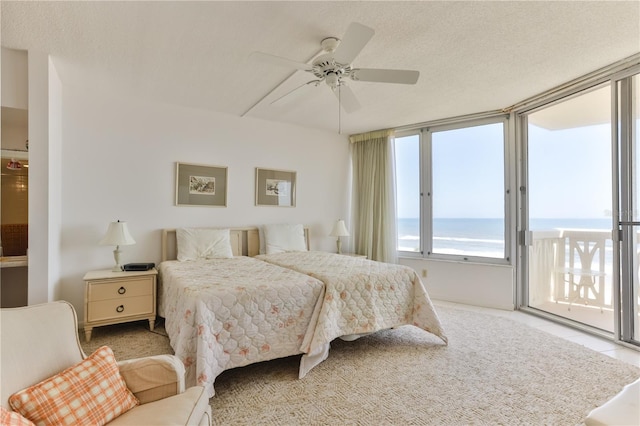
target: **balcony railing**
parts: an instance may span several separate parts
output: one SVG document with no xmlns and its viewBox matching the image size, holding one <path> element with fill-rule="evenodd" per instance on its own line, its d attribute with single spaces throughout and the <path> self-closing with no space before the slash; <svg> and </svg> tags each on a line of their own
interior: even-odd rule
<svg viewBox="0 0 640 426">
<path fill-rule="evenodd" d="M 529 306 L 610 332 L 614 332 L 613 244 L 612 232 L 608 230 L 584 229 L 555 229 L 531 232 L 531 244 L 529 248 Z M 634 292 L 636 300 L 634 320 L 636 330 L 640 329 L 640 290 L 637 286 L 640 281 L 640 231 L 635 236 L 638 248 L 633 267 L 636 272 Z"/>
<path fill-rule="evenodd" d="M 555 229 L 553 230 L 532 232 L 532 243 L 530 247 L 529 304 L 535 306 L 550 302 L 567 304 L 568 311 L 576 303 L 601 309 L 613 309 L 612 267 L 613 263 L 612 248 L 613 244 L 611 231 L 603 230 Z"/>
</svg>

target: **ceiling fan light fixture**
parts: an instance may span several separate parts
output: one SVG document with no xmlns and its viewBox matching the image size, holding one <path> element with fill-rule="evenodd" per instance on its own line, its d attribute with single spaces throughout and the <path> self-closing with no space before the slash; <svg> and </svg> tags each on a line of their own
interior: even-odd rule
<svg viewBox="0 0 640 426">
<path fill-rule="evenodd" d="M 339 78 L 337 74 L 335 73 L 329 73 L 325 78 L 326 84 L 332 88 L 333 89 L 335 89 L 339 84 Z"/>
</svg>

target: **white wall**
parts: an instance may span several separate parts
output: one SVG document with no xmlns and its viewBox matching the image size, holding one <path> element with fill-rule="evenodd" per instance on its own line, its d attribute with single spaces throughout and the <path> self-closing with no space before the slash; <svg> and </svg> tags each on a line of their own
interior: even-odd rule
<svg viewBox="0 0 640 426">
<path fill-rule="evenodd" d="M 198 226 L 239 227 L 269 223 L 298 222 L 310 227 L 312 250 L 335 250 L 335 239 L 328 236 L 335 219 L 347 217 L 349 154 L 347 136 L 288 125 L 151 102 L 64 86 L 62 92 L 62 165 L 61 297 L 73 303 L 82 322 L 83 315 L 83 276 L 88 270 L 112 268 L 113 262 L 112 248 L 97 245 L 111 220 L 126 220 L 137 245 L 123 247 L 122 262 L 160 262 L 160 230 L 167 227 Z M 175 162 L 228 166 L 228 199 L 226 208 L 175 206 Z M 259 207 L 254 205 L 255 167 L 297 170 L 297 207 Z"/>
<path fill-rule="evenodd" d="M 25 51 L 11 49 L 2 47 L 0 52 L 1 56 L 1 102 L 1 106 L 27 110 L 28 106 L 28 86 L 27 82 L 28 74 L 27 70 L 28 66 L 27 52 Z"/>
<path fill-rule="evenodd" d="M 57 125 L 50 122 L 50 105 L 58 105 L 60 96 L 59 91 L 60 81 L 53 68 L 48 54 L 36 51 L 28 51 L 29 113 L 29 226 L 28 253 L 29 257 L 28 280 L 28 304 L 43 303 L 57 298 L 60 283 L 59 278 L 60 250 L 59 239 L 59 214 L 61 201 L 59 197 L 59 176 L 55 174 L 60 165 L 50 163 L 60 157 L 56 152 L 60 150 L 60 137 L 50 132 Z M 59 117 L 60 112 L 54 112 L 53 118 Z M 49 98 L 52 93 L 54 99 Z"/>
<path fill-rule="evenodd" d="M 61 238 L 62 192 L 61 180 L 62 176 L 62 145 L 63 141 L 62 134 L 62 83 L 52 60 L 49 56 L 47 64 L 49 81 L 48 114 L 48 178 L 47 182 L 48 204 L 48 217 L 49 231 L 48 238 L 49 278 L 49 300 L 63 299 L 62 294 L 62 282 L 60 278 L 61 260 Z"/>
<path fill-rule="evenodd" d="M 409 266 L 416 270 L 420 276 L 431 298 L 433 299 L 486 307 L 509 310 L 514 310 L 515 273 L 513 266 L 444 261 L 431 261 L 418 259 L 400 258 L 399 263 Z M 426 278 L 421 274 L 426 270 Z"/>
<path fill-rule="evenodd" d="M 16 150 L 21 151 L 25 150 L 25 143 L 28 138 L 28 127 L 25 125 L 9 123 L 2 123 L 2 130 L 0 146 L 1 146 L 3 150 Z M 3 113 L 7 110 L 4 108 Z"/>
</svg>

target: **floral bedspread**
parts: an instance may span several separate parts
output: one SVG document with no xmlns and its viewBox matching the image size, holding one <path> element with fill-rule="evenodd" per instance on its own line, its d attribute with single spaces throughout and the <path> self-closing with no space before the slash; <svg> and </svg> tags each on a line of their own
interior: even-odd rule
<svg viewBox="0 0 640 426">
<path fill-rule="evenodd" d="M 256 256 L 258 259 L 303 273 L 320 280 L 326 284 L 324 297 L 315 328 L 306 335 L 301 348 L 307 354 L 319 353 L 322 347 L 340 336 L 365 334 L 402 325 L 410 324 L 423 329 L 437 336 L 447 343 L 441 323 L 421 280 L 415 271 L 408 266 L 372 261 L 366 259 L 330 253 L 329 252 L 290 252 Z"/>
<path fill-rule="evenodd" d="M 210 397 L 214 395 L 214 380 L 224 370 L 262 361 L 299 354 L 308 329 L 313 327 L 312 318 L 316 319 L 325 284 L 314 278 L 249 257 L 235 257 L 231 259 L 215 259 L 183 262 L 173 261 L 164 262 L 159 265 L 160 283 L 158 290 L 159 312 L 165 319 L 165 326 L 173 349 L 186 367 L 186 386 L 201 385 L 205 387 Z"/>
</svg>

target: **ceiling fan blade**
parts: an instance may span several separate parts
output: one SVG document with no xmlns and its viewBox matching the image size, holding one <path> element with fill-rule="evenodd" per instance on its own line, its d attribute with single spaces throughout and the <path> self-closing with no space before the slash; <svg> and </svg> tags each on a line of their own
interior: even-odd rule
<svg viewBox="0 0 640 426">
<path fill-rule="evenodd" d="M 376 69 L 375 69 L 354 69 L 351 73 L 352 80 L 362 81 L 388 83 L 407 84 L 415 84 L 419 77 L 419 71 L 409 70 Z"/>
<path fill-rule="evenodd" d="M 301 70 L 308 71 L 312 71 L 312 66 L 305 63 L 299 62 L 273 55 L 260 52 L 252 52 L 250 56 L 251 58 L 262 61 L 289 68 L 295 68 Z"/>
<path fill-rule="evenodd" d="M 340 84 L 333 91 L 338 99 L 341 106 L 347 113 L 351 113 L 361 108 L 360 104 L 352 90 L 344 84 Z"/>
<path fill-rule="evenodd" d="M 343 65 L 351 64 L 364 47 L 374 35 L 375 31 L 367 26 L 360 24 L 356 22 L 352 22 L 349 26 L 340 43 L 336 49 L 333 56 L 335 61 Z"/>
<path fill-rule="evenodd" d="M 289 103 L 299 98 L 305 94 L 309 90 L 305 89 L 317 86 L 319 80 L 312 80 L 296 87 L 283 95 L 272 101 L 270 105 L 284 105 Z"/>
</svg>

